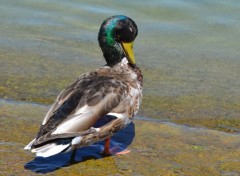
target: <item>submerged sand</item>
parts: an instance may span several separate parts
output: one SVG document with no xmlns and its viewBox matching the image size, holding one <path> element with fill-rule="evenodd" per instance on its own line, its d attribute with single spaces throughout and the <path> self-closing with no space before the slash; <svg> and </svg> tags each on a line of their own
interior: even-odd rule
<svg viewBox="0 0 240 176">
<path fill-rule="evenodd" d="M 179 0 L 150 2 L 144 1 L 115 1 L 111 3 L 107 1 L 50 1 L 8 1 L 1 2 L 0 20 L 2 24 L 0 30 L 1 37 L 0 44 L 0 97 L 6 99 L 17 100 L 17 102 L 12 101 L 0 100 L 0 175 L 38 175 L 32 170 L 23 169 L 26 164 L 34 160 L 34 155 L 22 149 L 35 135 L 48 107 L 37 104 L 22 103 L 27 102 L 46 104 L 51 104 L 62 89 L 73 82 L 79 75 L 105 64 L 97 40 L 99 26 L 103 19 L 111 15 L 124 14 L 133 18 L 139 26 L 139 34 L 134 46 L 137 62 L 144 74 L 144 97 L 140 115 L 155 118 L 154 122 L 135 120 L 135 139 L 129 147 L 132 151 L 129 155 L 108 157 L 97 159 L 90 157 L 83 162 L 77 163 L 67 167 L 61 167 L 56 170 L 47 173 L 47 175 L 167 175 L 211 175 L 236 176 L 240 175 L 240 137 L 240 88 L 240 76 L 239 48 L 240 42 L 239 3 L 235 1 L 183 1 Z M 43 170 L 43 166 L 35 165 L 38 171 Z"/>
<path fill-rule="evenodd" d="M 240 134 L 231 134 L 203 128 L 196 128 L 168 123 L 155 123 L 147 121 L 135 120 L 135 137 L 132 143 L 128 148 L 132 153 L 120 156 L 113 156 L 97 159 L 90 158 L 84 161 L 65 167 L 61 167 L 54 171 L 48 173 L 45 175 L 157 175 L 169 176 L 186 175 L 207 175 L 215 176 L 219 175 L 234 176 L 240 175 Z M 23 150 L 24 146 L 35 136 L 42 119 L 48 108 L 42 105 L 1 100 L 0 103 L 0 117 L 1 121 L 0 128 L 0 175 L 39 175 L 32 170 L 27 170 L 23 167 L 34 159 L 34 155 Z"/>
</svg>

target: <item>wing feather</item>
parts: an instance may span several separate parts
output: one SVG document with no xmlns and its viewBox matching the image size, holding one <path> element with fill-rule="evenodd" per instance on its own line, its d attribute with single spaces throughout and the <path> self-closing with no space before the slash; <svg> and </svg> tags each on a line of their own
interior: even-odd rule
<svg viewBox="0 0 240 176">
<path fill-rule="evenodd" d="M 83 77 L 75 82 L 60 94 L 51 108 L 45 117 L 36 139 L 34 143 L 35 146 L 43 144 L 50 140 L 63 137 L 68 137 L 74 134 L 78 134 L 83 133 L 89 130 L 96 122 L 100 117 L 107 114 L 113 110 L 126 96 L 127 89 L 127 85 L 119 80 L 115 80 L 113 77 L 93 75 L 89 74 L 89 75 Z"/>
<path fill-rule="evenodd" d="M 45 116 L 44 121 L 43 119 L 42 125 L 45 125 L 51 117 L 55 114 L 58 109 L 60 109 L 63 104 L 76 92 L 78 84 L 79 84 L 84 77 L 82 77 L 86 75 L 83 75 L 83 76 L 77 79 L 74 83 L 69 86 L 59 94 L 54 103 L 49 110 Z"/>
</svg>

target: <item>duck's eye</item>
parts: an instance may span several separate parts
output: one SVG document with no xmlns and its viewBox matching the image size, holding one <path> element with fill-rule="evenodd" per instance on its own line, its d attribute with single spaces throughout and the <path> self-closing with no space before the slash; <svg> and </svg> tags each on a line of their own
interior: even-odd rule
<svg viewBox="0 0 240 176">
<path fill-rule="evenodd" d="M 133 31 L 131 27 L 129 28 L 130 32 L 134 32 Z"/>
</svg>

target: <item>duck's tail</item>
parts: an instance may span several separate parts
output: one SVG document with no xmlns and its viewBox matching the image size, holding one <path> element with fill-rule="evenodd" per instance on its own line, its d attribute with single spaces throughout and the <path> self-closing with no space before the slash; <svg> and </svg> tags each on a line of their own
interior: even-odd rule
<svg viewBox="0 0 240 176">
<path fill-rule="evenodd" d="M 36 156 L 39 157 L 49 157 L 55 155 L 64 151 L 72 144 L 61 144 L 51 143 L 46 145 L 45 145 L 41 147 L 32 149 L 31 151 L 32 153 L 36 153 Z"/>
<path fill-rule="evenodd" d="M 34 138 L 28 145 L 24 147 L 24 150 L 31 150 L 32 146 L 36 140 L 36 138 Z"/>
<path fill-rule="evenodd" d="M 36 138 L 35 138 L 23 149 L 28 150 L 29 150 L 33 153 L 35 153 L 37 157 L 49 157 L 57 154 L 63 152 L 70 151 L 72 146 L 72 139 L 68 139 L 64 140 L 65 139 L 60 139 L 60 141 L 52 142 L 48 143 L 44 145 L 42 145 L 38 147 L 34 146 L 34 142 L 36 141 Z"/>
<path fill-rule="evenodd" d="M 61 134 L 62 136 L 67 138 L 58 138 L 48 142 L 44 144 L 37 145 L 33 144 L 36 142 L 36 138 L 31 141 L 24 149 L 26 150 L 30 150 L 31 152 L 36 154 L 37 157 L 49 157 L 55 155 L 59 153 L 68 152 L 77 148 L 80 146 L 86 146 L 98 141 L 95 135 L 95 140 L 91 139 L 93 138 L 93 135 L 88 136 L 90 135 L 82 136 L 78 134 L 80 133 L 74 134 L 66 134 L 65 135 Z"/>
</svg>

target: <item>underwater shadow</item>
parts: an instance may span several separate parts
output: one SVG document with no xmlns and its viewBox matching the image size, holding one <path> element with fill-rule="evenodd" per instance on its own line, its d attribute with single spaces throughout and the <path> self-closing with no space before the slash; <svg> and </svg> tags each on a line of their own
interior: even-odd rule
<svg viewBox="0 0 240 176">
<path fill-rule="evenodd" d="M 45 174 L 46 173 L 52 172 L 61 168 L 64 167 L 79 163 L 91 159 L 98 159 L 106 157 L 102 155 L 102 152 L 104 148 L 104 141 L 100 141 L 92 145 L 78 149 L 75 156 L 75 162 L 70 162 L 70 160 L 72 152 L 65 153 L 61 153 L 47 158 L 39 157 L 34 158 L 32 161 L 28 162 L 24 165 L 24 168 L 33 172 Z M 135 126 L 133 122 L 131 122 L 126 128 L 120 131 L 113 136 L 111 138 L 110 147 L 113 148 L 114 146 L 114 151 L 116 152 L 120 152 L 126 149 L 132 142 L 134 138 L 135 134 Z"/>
</svg>

